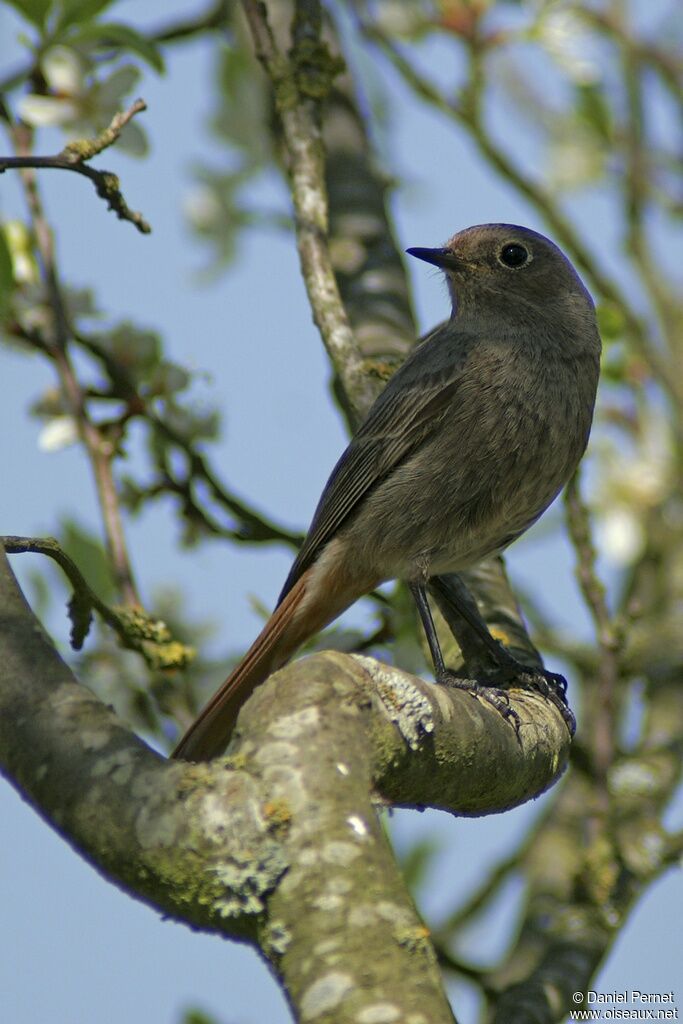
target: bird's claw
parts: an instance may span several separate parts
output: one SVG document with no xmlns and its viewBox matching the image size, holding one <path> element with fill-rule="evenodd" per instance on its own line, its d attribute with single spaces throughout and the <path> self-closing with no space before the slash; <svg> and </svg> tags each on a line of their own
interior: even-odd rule
<svg viewBox="0 0 683 1024">
<path fill-rule="evenodd" d="M 502 717 L 512 725 L 518 738 L 521 724 L 520 716 L 510 705 L 509 694 L 504 690 L 492 685 L 485 684 L 473 679 L 463 677 L 450 670 L 446 669 L 437 678 L 438 683 L 449 687 L 463 690 L 469 693 L 474 697 L 483 700 L 496 710 Z"/>
<path fill-rule="evenodd" d="M 571 736 L 574 736 L 576 729 L 576 719 L 567 702 L 567 681 L 562 675 L 543 669 L 531 668 L 520 663 L 518 672 L 511 684 L 511 688 L 526 690 L 539 693 L 557 708 L 564 721 Z M 464 690 L 481 699 L 493 707 L 508 721 L 512 724 L 518 737 L 521 720 L 518 714 L 510 705 L 509 692 L 499 686 L 460 676 L 447 668 L 437 678 L 437 682 L 450 687 Z"/>
</svg>

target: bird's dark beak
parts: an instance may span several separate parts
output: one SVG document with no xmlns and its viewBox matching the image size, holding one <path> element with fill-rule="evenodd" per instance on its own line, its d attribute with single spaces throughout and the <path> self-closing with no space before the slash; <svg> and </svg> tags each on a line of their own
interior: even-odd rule
<svg viewBox="0 0 683 1024">
<path fill-rule="evenodd" d="M 431 248 L 413 247 L 406 250 L 408 254 L 445 270 L 461 270 L 464 264 L 449 248 Z"/>
</svg>

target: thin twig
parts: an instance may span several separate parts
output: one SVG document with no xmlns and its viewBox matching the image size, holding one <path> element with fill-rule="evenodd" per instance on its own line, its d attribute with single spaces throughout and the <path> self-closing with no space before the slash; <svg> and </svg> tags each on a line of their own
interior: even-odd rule
<svg viewBox="0 0 683 1024">
<path fill-rule="evenodd" d="M 207 8 L 204 14 L 191 18 L 169 23 L 151 32 L 147 37 L 157 45 L 183 42 L 203 33 L 223 29 L 228 25 L 234 5 L 228 0 L 219 0 Z"/>
<path fill-rule="evenodd" d="M 41 269 L 54 319 L 54 336 L 45 344 L 45 351 L 55 365 L 66 401 L 90 460 L 103 519 L 108 552 L 116 581 L 124 603 L 138 606 L 140 602 L 127 549 L 116 488 L 112 470 L 113 448 L 89 417 L 83 392 L 68 352 L 71 330 L 65 301 L 54 257 L 52 234 L 45 215 L 33 169 L 29 168 L 20 171 L 35 233 Z M 30 133 L 18 123 L 11 128 L 17 151 L 24 155 L 29 145 Z"/>
<path fill-rule="evenodd" d="M 164 419 L 153 414 L 147 414 L 145 418 L 152 428 L 169 443 L 183 452 L 189 462 L 189 472 L 185 482 L 184 497 L 190 497 L 190 489 L 195 481 L 200 480 L 206 484 L 215 500 L 239 520 L 239 527 L 229 531 L 231 539 L 250 542 L 277 541 L 296 549 L 300 547 L 303 540 L 302 534 L 268 522 L 264 518 L 227 490 L 210 467 L 207 460 L 177 431 Z"/>
<path fill-rule="evenodd" d="M 0 536 L 0 543 L 8 554 L 37 553 L 52 558 L 65 573 L 73 589 L 73 596 L 69 604 L 69 614 L 72 621 L 71 643 L 75 650 L 80 650 L 89 630 L 92 609 L 96 611 L 102 619 L 118 636 L 124 647 L 142 654 L 149 666 L 155 670 L 184 668 L 195 656 L 194 649 L 173 639 L 165 623 L 150 616 L 139 607 L 111 607 L 104 603 L 90 587 L 74 562 L 62 549 L 55 538 L 32 538 L 17 536 Z"/>
<path fill-rule="evenodd" d="M 596 567 L 596 553 L 592 539 L 588 509 L 582 501 L 579 489 L 579 474 L 577 470 L 565 489 L 565 505 L 568 532 L 577 555 L 577 577 L 581 591 L 594 623 L 599 650 L 599 662 L 598 675 L 599 687 L 596 712 L 593 723 L 593 742 L 596 773 L 605 786 L 607 773 L 613 762 L 615 753 L 616 709 L 616 692 L 620 668 L 619 657 L 623 645 L 624 629 L 611 615 L 607 603 L 605 587 L 598 577 Z"/>
<path fill-rule="evenodd" d="M 680 104 L 683 99 L 683 62 L 672 38 L 672 48 L 668 50 L 649 40 L 631 39 L 626 31 L 619 8 L 615 5 L 608 5 L 602 9 L 585 4 L 576 8 L 577 14 L 610 40 L 615 40 L 622 44 L 626 43 L 633 51 L 636 58 L 657 74 L 668 88 L 674 101 Z"/>
<path fill-rule="evenodd" d="M 438 941 L 432 940 L 439 965 L 443 968 L 456 974 L 469 979 L 477 984 L 484 996 L 492 995 L 492 988 L 486 983 L 487 971 L 471 964 L 454 955 L 447 947 Z"/>
<path fill-rule="evenodd" d="M 191 441 L 167 419 L 153 411 L 152 404 L 141 394 L 129 369 L 112 355 L 94 335 L 89 335 L 79 331 L 73 335 L 73 340 L 99 362 L 115 388 L 115 395 L 89 393 L 88 397 L 125 399 L 128 408 L 114 425 L 120 430 L 126 421 L 135 417 L 147 424 L 164 442 L 181 452 L 187 461 L 187 473 L 181 478 L 161 455 L 156 459 L 163 478 L 153 482 L 140 493 L 144 496 L 154 497 L 169 492 L 180 496 L 189 518 L 200 523 L 211 534 L 240 542 L 280 542 L 298 550 L 303 540 L 303 535 L 271 522 L 228 489 L 211 466 L 207 457 L 198 451 Z M 197 482 L 206 484 L 213 499 L 238 521 L 238 525 L 232 528 L 226 527 L 214 519 L 194 501 L 193 488 Z M 35 345 L 37 339 L 22 330 L 21 335 Z"/>
<path fill-rule="evenodd" d="M 92 139 L 76 140 L 66 145 L 61 152 L 53 156 L 24 155 L 13 157 L 0 157 L 0 174 L 9 169 L 40 169 L 47 168 L 69 170 L 87 177 L 95 186 L 98 196 L 106 201 L 109 209 L 113 210 L 119 218 L 133 223 L 141 233 L 151 233 L 151 227 L 139 212 L 132 211 L 127 205 L 120 190 L 120 183 L 117 175 L 111 172 L 92 168 L 86 162 L 116 142 L 126 124 L 138 113 L 146 109 L 146 103 L 138 98 L 128 110 L 116 114 L 108 127 Z"/>
<path fill-rule="evenodd" d="M 499 894 L 502 885 L 514 871 L 520 870 L 522 859 L 531 840 L 536 834 L 536 829 L 530 829 L 526 840 L 513 854 L 502 860 L 490 870 L 484 882 L 468 897 L 466 901 L 449 914 L 448 918 L 435 929 L 435 941 L 441 941 L 445 943 L 448 937 L 483 911 L 490 902 Z"/>
<path fill-rule="evenodd" d="M 623 195 L 626 229 L 626 246 L 637 268 L 643 286 L 647 292 L 659 321 L 661 332 L 672 354 L 676 354 L 680 341 L 680 310 L 672 290 L 667 285 L 664 267 L 657 264 L 650 249 L 646 228 L 646 217 L 649 195 L 648 164 L 650 157 L 650 141 L 647 137 L 643 90 L 643 64 L 637 48 L 625 30 L 618 36 L 622 51 L 622 76 L 626 102 L 627 119 L 625 138 L 625 170 L 623 180 Z"/>
</svg>

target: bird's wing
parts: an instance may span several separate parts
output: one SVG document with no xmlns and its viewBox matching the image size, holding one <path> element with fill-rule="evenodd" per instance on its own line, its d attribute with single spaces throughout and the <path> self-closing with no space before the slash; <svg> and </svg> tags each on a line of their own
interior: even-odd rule
<svg viewBox="0 0 683 1024">
<path fill-rule="evenodd" d="M 457 340 L 451 328 L 445 338 L 440 338 L 440 330 L 429 336 L 394 375 L 334 468 L 320 499 L 307 535 L 287 578 L 278 603 L 284 598 L 302 574 L 316 559 L 322 549 L 369 493 L 430 436 L 450 408 L 460 382 L 459 368 L 462 360 L 458 358 L 466 347 L 453 345 Z M 433 346 L 445 343 L 455 354 L 454 360 L 438 359 L 434 370 Z"/>
</svg>

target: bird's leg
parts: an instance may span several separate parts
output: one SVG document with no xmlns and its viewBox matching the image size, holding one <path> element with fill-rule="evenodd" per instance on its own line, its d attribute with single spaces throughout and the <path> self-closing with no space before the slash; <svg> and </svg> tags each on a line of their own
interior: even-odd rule
<svg viewBox="0 0 683 1024">
<path fill-rule="evenodd" d="M 459 576 L 450 573 L 447 588 L 440 577 L 432 577 L 429 583 L 439 603 L 445 602 L 469 628 L 466 634 L 458 632 L 456 638 L 463 649 L 465 659 L 493 661 L 497 673 L 508 679 L 516 678 L 524 667 L 490 632 L 486 622 L 481 615 L 475 600 Z"/>
<path fill-rule="evenodd" d="M 434 667 L 436 681 L 443 685 L 466 690 L 476 697 L 480 697 L 490 704 L 506 719 L 510 719 L 517 733 L 521 722 L 519 717 L 509 704 L 509 698 L 506 692 L 495 687 L 481 684 L 476 680 L 465 678 L 446 668 L 437 633 L 429 604 L 425 586 L 417 583 L 409 583 L 410 589 L 416 604 L 425 633 Z M 489 633 L 490 640 L 495 643 Z"/>
<path fill-rule="evenodd" d="M 500 643 L 492 636 L 472 596 L 462 580 L 456 574 L 449 574 L 447 582 L 439 577 L 430 578 L 429 585 L 443 612 L 452 611 L 465 628 L 456 629 L 452 614 L 447 620 L 462 650 L 466 663 L 484 664 L 484 673 L 491 665 L 493 680 L 499 685 L 509 682 L 539 691 L 558 708 L 572 736 L 577 726 L 574 717 L 568 706 L 566 696 L 567 683 L 562 675 L 548 671 L 541 665 L 531 665 L 520 662 Z"/>
<path fill-rule="evenodd" d="M 447 671 L 445 665 L 439 641 L 424 585 L 410 582 L 409 586 L 417 607 L 429 648 L 433 663 L 436 678 L 439 682 Z"/>
</svg>

